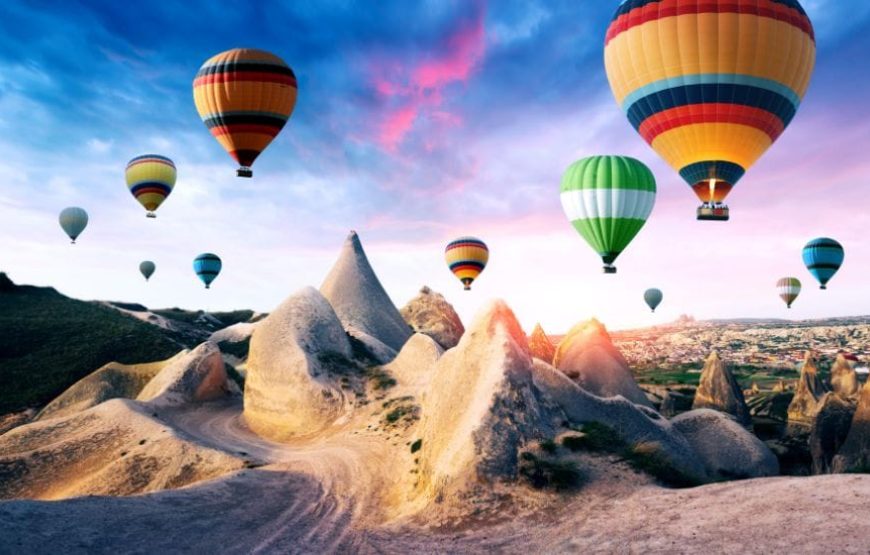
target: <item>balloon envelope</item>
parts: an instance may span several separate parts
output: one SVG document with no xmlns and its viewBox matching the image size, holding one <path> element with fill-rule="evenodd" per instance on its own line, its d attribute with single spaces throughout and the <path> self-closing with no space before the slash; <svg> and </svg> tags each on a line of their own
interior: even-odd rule
<svg viewBox="0 0 870 555">
<path fill-rule="evenodd" d="M 222 265 L 221 259 L 217 255 L 210 253 L 204 253 L 199 255 L 194 259 L 193 266 L 195 273 L 205 285 L 205 289 L 209 289 L 211 284 L 221 271 Z"/>
<path fill-rule="evenodd" d="M 145 277 L 146 281 L 148 281 L 155 271 L 156 267 L 155 263 L 151 261 L 142 261 L 139 266 L 140 273 Z"/>
<path fill-rule="evenodd" d="M 820 289 L 827 289 L 827 284 L 840 268 L 844 260 L 844 250 L 841 244 L 832 238 L 815 238 L 806 244 L 802 252 L 803 261 L 809 271 L 817 280 L 821 285 Z"/>
<path fill-rule="evenodd" d="M 449 243 L 445 250 L 445 258 L 449 268 L 463 284 L 465 290 L 470 290 L 472 283 L 484 269 L 488 261 L 489 255 L 488 247 L 482 240 L 472 237 L 461 237 Z"/>
<path fill-rule="evenodd" d="M 83 209 L 78 207 L 67 207 L 60 212 L 59 217 L 59 222 L 62 229 L 70 238 L 73 244 L 86 227 L 88 223 L 89 219 L 87 212 Z"/>
<path fill-rule="evenodd" d="M 127 185 L 132 195 L 147 211 L 147 217 L 154 217 L 154 211 L 159 207 L 172 191 L 176 182 L 177 172 L 175 165 L 169 158 L 154 154 L 145 154 L 132 159 L 127 165 L 125 175 Z"/>
<path fill-rule="evenodd" d="M 787 277 L 777 280 L 777 288 L 780 298 L 787 304 L 787 308 L 790 308 L 799 295 L 802 287 L 801 283 L 797 278 L 791 277 Z"/>
<path fill-rule="evenodd" d="M 637 132 L 688 184 L 703 203 L 721 203 L 745 173 L 780 136 L 796 114 L 808 86 L 814 66 L 816 49 L 812 24 L 798 0 L 624 0 L 617 9 L 606 34 L 604 56 L 607 76 L 614 96 Z"/>
<path fill-rule="evenodd" d="M 604 269 L 605 273 L 616 273 L 613 263 L 644 225 L 654 206 L 656 195 L 656 183 L 652 172 L 641 162 L 633 158 L 621 156 L 595 156 L 582 159 L 569 166 L 562 178 L 560 196 L 564 212 L 575 229 L 600 256 L 605 264 Z"/>
<path fill-rule="evenodd" d="M 646 303 L 650 308 L 653 313 L 655 310 L 663 300 L 663 293 L 659 289 L 655 288 L 651 288 L 646 290 L 644 294 L 644 299 Z"/>
<path fill-rule="evenodd" d="M 197 73 L 193 85 L 194 101 L 200 116 L 212 134 L 224 148 L 241 166 L 236 174 L 243 177 L 252 177 L 250 166 L 282 129 L 293 112 L 297 96 L 297 81 L 292 69 L 278 56 L 261 50 L 251 49 L 234 49 L 220 53 L 206 61 Z"/>
</svg>

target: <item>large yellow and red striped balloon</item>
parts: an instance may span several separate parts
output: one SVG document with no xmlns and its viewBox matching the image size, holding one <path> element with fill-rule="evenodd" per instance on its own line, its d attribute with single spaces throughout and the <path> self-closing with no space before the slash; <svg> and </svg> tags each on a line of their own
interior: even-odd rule
<svg viewBox="0 0 870 555">
<path fill-rule="evenodd" d="M 677 170 L 707 207 L 718 206 L 745 173 L 776 140 L 792 120 L 806 92 L 814 65 L 816 52 L 812 23 L 797 0 L 624 0 L 617 10 L 605 37 L 605 68 L 614 96 L 636 130 L 667 163 Z"/>
<path fill-rule="evenodd" d="M 488 261 L 489 253 L 487 245 L 479 239 L 472 237 L 461 237 L 449 243 L 445 250 L 445 258 L 449 268 L 463 284 L 465 290 L 470 290 L 472 283 L 484 269 Z"/>
<path fill-rule="evenodd" d="M 219 54 L 206 61 L 198 72 L 193 84 L 194 100 L 200 116 L 213 135 L 224 148 L 240 165 L 237 174 L 241 177 L 252 177 L 251 165 L 282 129 L 294 110 L 297 96 L 297 82 L 294 72 L 281 58 L 268 52 L 254 49 L 234 49 Z"/>
<path fill-rule="evenodd" d="M 145 154 L 134 158 L 128 162 L 125 172 L 126 183 L 132 195 L 146 210 L 146 217 L 152 218 L 156 217 L 154 211 L 161 205 L 174 189 L 177 177 L 177 170 L 172 160 L 164 156 L 153 154 Z"/>
</svg>

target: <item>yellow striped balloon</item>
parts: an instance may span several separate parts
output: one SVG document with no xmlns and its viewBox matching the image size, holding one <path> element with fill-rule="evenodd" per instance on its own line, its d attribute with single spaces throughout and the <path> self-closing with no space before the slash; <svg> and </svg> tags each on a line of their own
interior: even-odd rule
<svg viewBox="0 0 870 555">
<path fill-rule="evenodd" d="M 699 219 L 728 219 L 727 208 L 721 203 L 744 174 L 778 138 L 793 119 L 807 89 L 814 66 L 816 49 L 812 24 L 798 0 L 625 0 L 618 8 L 606 35 L 604 56 L 606 71 L 614 96 L 639 134 L 692 188 L 703 204 L 698 213 Z"/>
<path fill-rule="evenodd" d="M 194 101 L 200 116 L 212 134 L 223 147 L 240 165 L 236 175 L 242 177 L 252 177 L 251 165 L 282 129 L 294 110 L 297 96 L 297 82 L 294 72 L 281 58 L 268 52 L 254 49 L 234 49 L 219 54 L 206 61 L 197 73 L 193 85 Z"/>
<path fill-rule="evenodd" d="M 449 268 L 463 284 L 465 290 L 470 290 L 472 282 L 476 279 L 486 266 L 489 256 L 488 248 L 484 242 L 474 237 L 462 237 L 449 243 L 445 250 L 445 258 Z"/>
<path fill-rule="evenodd" d="M 177 171 L 173 161 L 164 156 L 153 154 L 145 154 L 132 159 L 127 165 L 125 175 L 127 185 L 132 195 L 146 210 L 146 217 L 153 218 L 157 216 L 153 212 L 160 206 L 173 190 L 177 179 Z"/>
</svg>

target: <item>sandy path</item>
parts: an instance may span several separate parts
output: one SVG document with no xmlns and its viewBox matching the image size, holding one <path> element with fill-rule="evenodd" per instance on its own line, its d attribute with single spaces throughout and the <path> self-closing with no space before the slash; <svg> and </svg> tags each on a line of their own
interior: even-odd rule
<svg viewBox="0 0 870 555">
<path fill-rule="evenodd" d="M 594 487 L 540 515 L 454 531 L 429 529 L 406 522 L 380 526 L 375 492 L 385 486 L 375 478 L 383 468 L 383 439 L 362 435 L 340 435 L 287 445 L 272 443 L 249 432 L 241 421 L 239 403 L 218 403 L 197 409 L 163 413 L 161 417 L 208 446 L 245 453 L 267 465 L 182 489 L 126 498 L 88 497 L 56 502 L 16 501 L 0 503 L 0 553 L 193 553 L 311 553 L 315 552 L 426 553 L 437 551 L 467 552 L 702 553 L 870 553 L 870 535 L 864 522 L 870 493 L 870 476 L 845 475 L 810 478 L 778 478 L 720 484 L 687 490 L 667 490 L 649 485 L 628 494 L 623 488 Z"/>
</svg>

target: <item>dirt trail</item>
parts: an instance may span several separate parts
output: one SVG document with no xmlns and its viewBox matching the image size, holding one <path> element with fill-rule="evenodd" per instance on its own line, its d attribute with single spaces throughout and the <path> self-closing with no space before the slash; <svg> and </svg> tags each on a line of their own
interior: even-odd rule
<svg viewBox="0 0 870 555">
<path fill-rule="evenodd" d="M 378 502 L 380 492 L 391 485 L 382 480 L 391 463 L 381 436 L 343 432 L 284 445 L 265 440 L 248 431 L 241 419 L 241 404 L 229 402 L 160 413 L 160 417 L 205 445 L 231 452 L 244 452 L 263 466 L 180 489 L 130 497 L 83 497 L 58 502 L 14 501 L 0 503 L 0 553 L 179 553 L 183 552 L 262 553 L 361 552 L 365 553 L 494 552 L 674 553 L 821 552 L 865 553 L 869 542 L 863 517 L 870 494 L 870 476 L 842 475 L 808 478 L 775 478 L 720 484 L 685 490 L 669 490 L 650 485 L 633 490 L 614 484 L 598 484 L 572 498 L 555 498 L 551 508 L 534 515 L 510 516 L 510 506 L 501 522 L 481 522 L 450 530 L 429 525 L 425 514 L 386 523 Z"/>
</svg>

